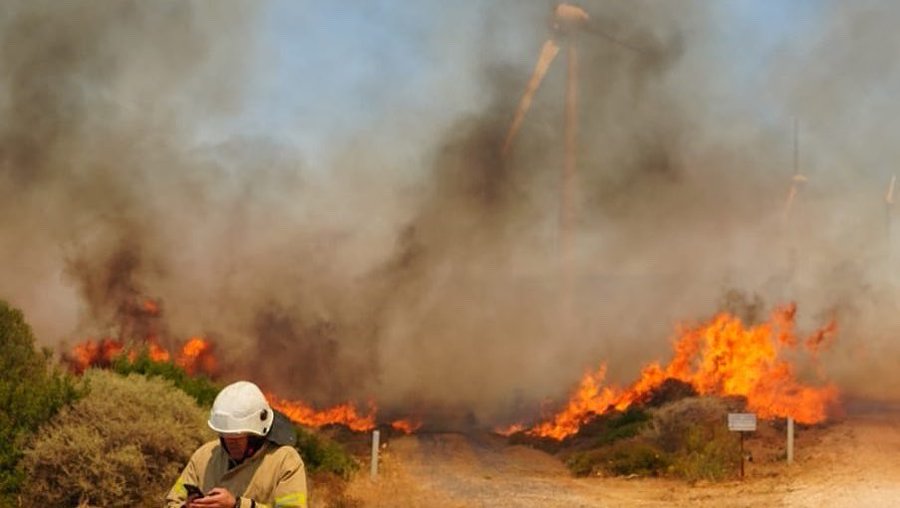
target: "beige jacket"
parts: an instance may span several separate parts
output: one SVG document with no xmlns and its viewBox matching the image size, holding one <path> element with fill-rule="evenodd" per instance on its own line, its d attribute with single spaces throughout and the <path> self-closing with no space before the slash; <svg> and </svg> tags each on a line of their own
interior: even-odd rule
<svg viewBox="0 0 900 508">
<path fill-rule="evenodd" d="M 256 508 L 307 508 L 307 488 L 304 464 L 296 449 L 289 445 L 279 446 L 267 440 L 260 450 L 241 464 L 229 471 L 227 452 L 221 447 L 219 439 L 205 444 L 195 452 L 166 498 L 167 508 L 180 508 L 187 498 L 186 484 L 197 485 L 204 493 L 216 487 L 223 487 L 240 498 L 240 508 L 250 508 L 254 500 Z"/>
</svg>

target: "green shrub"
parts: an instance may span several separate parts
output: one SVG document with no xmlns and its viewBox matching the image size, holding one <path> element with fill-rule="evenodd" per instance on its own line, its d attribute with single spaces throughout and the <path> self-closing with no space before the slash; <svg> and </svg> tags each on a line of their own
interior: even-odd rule
<svg viewBox="0 0 900 508">
<path fill-rule="evenodd" d="M 583 443 L 575 443 L 575 447 L 584 450 L 575 452 L 566 459 L 566 464 L 572 473 L 580 477 L 602 471 L 612 475 L 625 474 L 655 475 L 667 462 L 662 452 L 649 444 L 632 438 L 639 435 L 648 424 L 651 417 L 649 412 L 633 405 L 624 412 L 617 412 L 599 416 L 580 430 L 578 436 Z M 625 444 L 617 445 L 616 443 L 627 440 Z"/>
<path fill-rule="evenodd" d="M 600 460 L 600 452 L 597 450 L 591 450 L 589 451 L 573 453 L 565 462 L 566 467 L 576 476 L 588 476 L 595 472 L 595 466 Z"/>
<path fill-rule="evenodd" d="M 639 440 L 620 442 L 610 447 L 605 462 L 601 463 L 606 471 L 615 475 L 628 475 L 635 474 L 644 476 L 651 475 L 656 475 L 668 465 L 668 457 L 653 445 Z"/>
<path fill-rule="evenodd" d="M 297 432 L 297 442 L 296 447 L 303 459 L 307 471 L 311 473 L 333 473 L 345 479 L 349 478 L 352 473 L 358 469 L 359 465 L 355 459 L 338 443 L 325 436 L 312 432 L 301 427 L 295 427 Z"/>
<path fill-rule="evenodd" d="M 36 430 L 67 404 L 77 399 L 81 393 L 74 379 L 57 368 L 51 361 L 52 356 L 50 350 L 35 351 L 32 331 L 19 310 L 11 307 L 0 299 L 0 391 L 0 506 L 12 506 L 14 497 L 23 479 L 23 473 L 17 466 L 22 456 L 22 447 Z"/>
<path fill-rule="evenodd" d="M 627 475 L 656 476 L 665 472 L 669 464 L 670 457 L 652 443 L 636 438 L 625 440 L 619 441 L 611 445 L 583 452 L 574 453 L 567 461 L 566 465 L 575 475 L 582 476 L 601 472 L 611 475 Z"/>
<path fill-rule="evenodd" d="M 730 435 L 724 435 L 729 431 L 715 431 L 713 438 L 708 438 L 708 432 L 695 432 L 695 436 L 689 440 L 689 447 L 681 453 L 676 454 L 672 466 L 672 471 L 674 475 L 689 481 L 706 480 L 722 480 L 734 476 L 736 468 L 739 464 L 740 454 L 734 433 Z"/>
<path fill-rule="evenodd" d="M 672 461 L 671 473 L 676 476 L 691 481 L 703 479 L 712 480 L 720 480 L 734 475 L 740 463 L 739 437 L 727 429 L 727 407 L 725 402 L 716 398 L 687 398 L 661 408 L 655 411 L 653 421 L 647 435 L 661 449 L 670 455 Z"/>
<path fill-rule="evenodd" d="M 203 375 L 191 376 L 182 368 L 170 361 L 166 362 L 155 361 L 150 358 L 145 350 L 132 360 L 125 355 L 117 356 L 109 367 L 114 371 L 123 375 L 135 373 L 151 377 L 159 377 L 172 382 L 175 386 L 193 398 L 201 406 L 210 408 L 221 387 Z"/>
<path fill-rule="evenodd" d="M 596 415 L 582 426 L 577 433 L 561 443 L 557 442 L 559 447 L 578 451 L 587 448 L 594 448 L 610 444 L 618 440 L 637 436 L 651 418 L 650 412 L 636 406 L 631 406 L 623 412 L 613 411 L 600 415 Z"/>
<path fill-rule="evenodd" d="M 622 439 L 630 438 L 637 435 L 646 425 L 651 418 L 649 412 L 635 407 L 630 407 L 623 413 L 617 415 L 610 419 L 607 425 L 607 432 L 602 435 L 598 444 L 610 444 Z"/>
<path fill-rule="evenodd" d="M 40 431 L 25 453 L 22 464 L 27 477 L 22 489 L 23 506 L 76 506 L 80 504 L 109 507 L 144 506 L 159 505 L 166 492 L 195 449 L 213 436 L 205 424 L 207 413 L 185 394 L 166 381 L 132 374 L 126 377 L 109 371 L 89 370 L 84 375 L 89 391 L 85 397 L 62 411 Z"/>
</svg>

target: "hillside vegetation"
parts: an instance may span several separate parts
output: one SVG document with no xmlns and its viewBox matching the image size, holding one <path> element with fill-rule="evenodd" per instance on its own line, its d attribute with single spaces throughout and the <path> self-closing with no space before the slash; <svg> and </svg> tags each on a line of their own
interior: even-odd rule
<svg viewBox="0 0 900 508">
<path fill-rule="evenodd" d="M 155 362 L 145 354 L 117 357 L 106 370 L 89 369 L 79 378 L 62 369 L 48 349 L 36 350 L 34 336 L 21 311 L 0 300 L 0 385 L 0 508 L 66 506 L 158 506 L 192 453 L 203 442 L 215 437 L 205 424 L 211 404 L 223 383 L 200 376 L 193 376 L 172 362 Z M 313 429 L 294 426 L 298 436 L 297 446 L 310 476 L 310 499 L 320 505 L 342 497 L 347 480 L 359 469 L 359 463 L 341 443 Z"/>
<path fill-rule="evenodd" d="M 21 311 L 0 300 L 0 392 L 0 507 L 15 507 L 15 497 L 26 477 L 20 466 L 24 447 L 32 438 L 34 432 L 53 417 L 61 408 L 77 399 L 80 393 L 77 381 L 54 365 L 50 350 L 35 350 L 35 338 Z"/>
</svg>

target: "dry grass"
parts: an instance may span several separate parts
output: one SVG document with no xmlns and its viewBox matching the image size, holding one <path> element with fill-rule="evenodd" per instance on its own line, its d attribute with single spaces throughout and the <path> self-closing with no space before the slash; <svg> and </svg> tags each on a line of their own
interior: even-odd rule
<svg viewBox="0 0 900 508">
<path fill-rule="evenodd" d="M 376 508 L 394 508 L 398 507 L 415 508 L 465 508 L 465 504 L 445 493 L 427 488 L 421 482 L 421 478 L 411 474 L 401 462 L 394 459 L 394 455 L 389 447 L 382 450 L 378 476 L 375 481 L 370 478 L 368 469 L 357 474 L 347 489 L 346 495 L 360 506 Z"/>
</svg>

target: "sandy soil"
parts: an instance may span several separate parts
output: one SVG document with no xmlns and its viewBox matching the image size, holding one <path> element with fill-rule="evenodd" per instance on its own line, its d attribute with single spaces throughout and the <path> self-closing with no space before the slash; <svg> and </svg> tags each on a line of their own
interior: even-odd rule
<svg viewBox="0 0 900 508">
<path fill-rule="evenodd" d="M 394 439 L 383 448 L 379 479 L 373 482 L 363 473 L 349 485 L 348 495 L 366 507 L 609 507 L 716 506 L 881 507 L 900 506 L 900 406 L 882 406 L 861 411 L 829 426 L 798 430 L 794 465 L 786 465 L 780 435 L 759 435 L 746 440 L 747 449 L 753 456 L 753 461 L 746 464 L 744 481 L 691 485 L 678 481 L 642 478 L 573 478 L 557 459 L 540 451 L 522 446 L 509 446 L 504 439 L 494 435 L 425 434 Z"/>
</svg>

